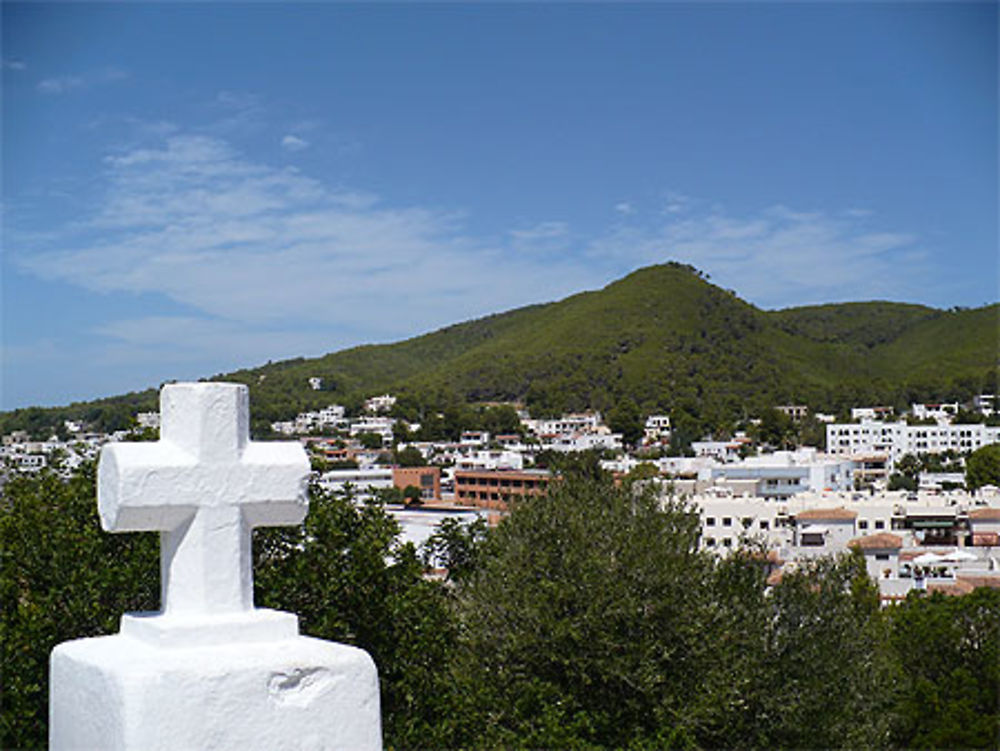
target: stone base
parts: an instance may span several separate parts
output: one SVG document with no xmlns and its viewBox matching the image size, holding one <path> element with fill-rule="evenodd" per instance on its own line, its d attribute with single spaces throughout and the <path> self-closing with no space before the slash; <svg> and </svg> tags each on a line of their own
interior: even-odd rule
<svg viewBox="0 0 1000 751">
<path fill-rule="evenodd" d="M 78 640 L 58 644 L 51 656 L 50 685 L 50 748 L 59 751 L 67 749 L 175 750 L 182 749 L 381 749 L 378 672 L 368 654 L 360 649 L 302 636 L 239 643 L 185 646 L 168 639 L 168 645 L 127 633 L 125 623 L 122 634 Z"/>
</svg>

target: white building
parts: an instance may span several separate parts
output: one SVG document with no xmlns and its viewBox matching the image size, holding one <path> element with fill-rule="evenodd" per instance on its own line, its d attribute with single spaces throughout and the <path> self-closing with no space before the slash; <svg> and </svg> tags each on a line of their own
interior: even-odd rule
<svg viewBox="0 0 1000 751">
<path fill-rule="evenodd" d="M 570 413 L 556 419 L 523 419 L 522 424 L 531 432 L 540 437 L 545 436 L 597 432 L 602 426 L 600 413 L 593 412 L 585 413 Z"/>
<path fill-rule="evenodd" d="M 158 412 L 141 412 L 136 415 L 136 420 L 138 425 L 143 428 L 150 429 L 158 429 L 160 426 L 160 413 Z M 70 430 L 70 432 L 81 432 L 78 430 Z M 66 426 L 69 430 L 69 425 Z"/>
<path fill-rule="evenodd" d="M 388 394 L 368 398 L 364 404 L 365 410 L 372 413 L 388 412 L 396 404 L 397 398 Z"/>
<path fill-rule="evenodd" d="M 393 488 L 393 468 L 370 468 L 368 469 L 350 469 L 332 470 L 322 473 L 318 480 L 318 484 L 323 488 L 329 491 L 340 491 L 349 486 L 356 492 L 358 498 L 371 497 L 377 490 Z"/>
<path fill-rule="evenodd" d="M 807 448 L 793 452 L 780 451 L 710 468 L 710 477 L 713 482 L 722 480 L 731 482 L 735 480 L 754 481 L 756 485 L 755 495 L 767 498 L 781 499 L 805 492 L 822 492 L 853 491 L 854 483 L 855 463 L 849 459 L 818 454 L 815 449 Z"/>
<path fill-rule="evenodd" d="M 798 421 L 806 419 L 809 413 L 809 408 L 805 405 L 780 405 L 773 408 L 777 411 L 785 415 L 794 421 Z"/>
<path fill-rule="evenodd" d="M 490 435 L 488 431 L 468 430 L 462 432 L 460 438 L 460 444 L 464 446 L 485 446 L 489 444 L 490 440 Z"/>
<path fill-rule="evenodd" d="M 856 526 L 857 512 L 843 507 L 835 508 L 819 508 L 802 511 L 795 514 L 792 545 L 800 557 L 810 557 L 840 552 L 846 549 L 848 544 L 856 535 Z"/>
<path fill-rule="evenodd" d="M 455 469 L 466 470 L 523 470 L 523 456 L 518 452 L 506 450 L 478 450 L 459 457 L 455 463 Z"/>
<path fill-rule="evenodd" d="M 893 407 L 881 406 L 875 407 L 864 407 L 852 408 L 851 413 L 852 420 L 884 420 L 892 417 L 894 412 Z"/>
<path fill-rule="evenodd" d="M 696 457 L 705 457 L 714 459 L 720 462 L 731 462 L 739 460 L 739 451 L 745 443 L 736 439 L 728 441 L 700 441 L 692 442 L 691 446 L 692 450 Z"/>
<path fill-rule="evenodd" d="M 972 401 L 973 411 L 986 416 L 991 416 L 997 413 L 997 397 L 993 394 L 981 394 L 974 397 Z"/>
<path fill-rule="evenodd" d="M 901 457 L 907 454 L 940 453 L 950 449 L 959 452 L 969 452 L 989 444 L 1000 442 L 1000 427 L 977 424 L 963 424 L 909 425 L 904 422 L 882 422 L 866 419 L 856 424 L 827 424 L 827 451 L 844 456 L 880 454 L 886 455 L 890 471 Z"/>
<path fill-rule="evenodd" d="M 668 440 L 671 434 L 671 424 L 669 416 L 665 415 L 650 415 L 646 420 L 644 426 L 644 440 L 647 444 L 660 442 Z"/>
<path fill-rule="evenodd" d="M 903 538 L 899 535 L 883 532 L 855 538 L 848 543 L 849 547 L 859 549 L 864 556 L 869 576 L 875 581 L 894 579 L 899 577 L 900 565 L 900 552 L 903 547 Z"/>
<path fill-rule="evenodd" d="M 345 410 L 344 406 L 336 404 L 331 404 L 317 413 L 317 422 L 322 426 L 337 427 L 345 422 Z"/>
<path fill-rule="evenodd" d="M 563 434 L 547 438 L 543 443 L 544 448 L 563 453 L 596 450 L 605 450 L 618 451 L 623 448 L 623 434 L 611 433 L 596 433 L 586 432 L 567 435 Z"/>
<path fill-rule="evenodd" d="M 915 403 L 911 405 L 911 413 L 916 419 L 926 420 L 930 419 L 940 423 L 949 423 L 959 410 L 959 403 L 921 404 Z"/>
<path fill-rule="evenodd" d="M 308 381 L 309 385 L 312 390 L 321 390 L 323 382 L 323 378 L 314 376 L 309 378 Z"/>
<path fill-rule="evenodd" d="M 365 416 L 351 423 L 350 428 L 350 436 L 357 436 L 363 433 L 372 433 L 380 436 L 384 445 L 391 444 L 393 436 L 393 427 L 396 421 L 394 418 Z"/>
</svg>

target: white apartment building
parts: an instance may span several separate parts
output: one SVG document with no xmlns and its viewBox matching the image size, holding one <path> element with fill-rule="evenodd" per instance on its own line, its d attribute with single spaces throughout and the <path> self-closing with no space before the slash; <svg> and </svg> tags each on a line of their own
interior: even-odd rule
<svg viewBox="0 0 1000 751">
<path fill-rule="evenodd" d="M 915 403 L 911 405 L 911 413 L 915 418 L 923 420 L 931 419 L 940 422 L 949 422 L 959 412 L 959 404 L 957 403 L 922 404 Z"/>
<path fill-rule="evenodd" d="M 611 433 L 588 433 L 562 434 L 549 438 L 543 442 L 543 448 L 563 453 L 594 450 L 607 450 L 618 451 L 623 448 L 623 434 Z"/>
<path fill-rule="evenodd" d="M 352 469 L 332 470 L 322 473 L 318 480 L 318 484 L 323 488 L 329 491 L 341 491 L 349 485 L 354 489 L 359 498 L 370 497 L 378 490 L 393 488 L 393 468 L 370 468 L 368 469 Z"/>
<path fill-rule="evenodd" d="M 331 404 L 317 413 L 317 420 L 321 426 L 335 426 L 341 424 L 345 421 L 345 407 L 337 404 Z"/>
<path fill-rule="evenodd" d="M 978 424 L 965 424 L 909 425 L 904 422 L 884 422 L 863 419 L 859 424 L 832 424 L 827 426 L 827 452 L 846 456 L 883 454 L 887 457 L 889 470 L 893 469 L 897 461 L 905 454 L 940 453 L 949 449 L 961 452 L 973 451 L 985 445 L 1000 442 L 1000 428 Z"/>
<path fill-rule="evenodd" d="M 350 425 L 350 436 L 357 436 L 363 433 L 373 433 L 380 436 L 384 445 L 391 444 L 393 436 L 393 427 L 396 421 L 394 418 L 367 416 L 358 419 Z"/>
<path fill-rule="evenodd" d="M 536 419 L 528 418 L 522 420 L 522 424 L 531 432 L 538 436 L 596 432 L 602 427 L 601 417 L 600 413 L 593 412 L 585 413 L 571 413 L 555 419 Z"/>
<path fill-rule="evenodd" d="M 875 407 L 864 407 L 852 408 L 851 413 L 852 420 L 866 420 L 886 419 L 892 417 L 894 412 L 893 407 L 883 406 L 877 406 Z"/>
<path fill-rule="evenodd" d="M 464 446 L 485 446 L 489 444 L 490 440 L 490 433 L 486 431 L 470 430 L 462 431 L 460 438 L 460 444 Z"/>
<path fill-rule="evenodd" d="M 784 499 L 803 492 L 825 492 L 852 491 L 854 486 L 855 462 L 849 459 L 818 454 L 815 449 L 801 449 L 793 452 L 781 451 L 711 467 L 709 477 L 704 477 L 704 471 L 699 479 L 710 479 L 714 482 L 743 480 L 755 482 L 754 495 L 772 499 Z"/>
<path fill-rule="evenodd" d="M 805 405 L 780 405 L 773 408 L 777 411 L 784 414 L 793 420 L 797 421 L 807 419 L 809 412 L 809 408 Z"/>
<path fill-rule="evenodd" d="M 646 420 L 644 426 L 644 441 L 647 443 L 655 443 L 669 439 L 671 432 L 671 424 L 669 416 L 665 415 L 650 415 Z"/>
<path fill-rule="evenodd" d="M 364 404 L 365 410 L 374 413 L 387 412 L 395 405 L 397 400 L 395 396 L 385 394 L 367 399 Z"/>
<path fill-rule="evenodd" d="M 745 442 L 734 439 L 729 441 L 700 441 L 692 442 L 691 446 L 692 450 L 696 457 L 707 458 L 711 458 L 721 462 L 731 462 L 739 460 L 739 452 Z"/>
<path fill-rule="evenodd" d="M 455 469 L 466 470 L 523 470 L 523 457 L 519 452 L 507 450 L 478 450 L 458 458 L 455 463 Z"/>
</svg>

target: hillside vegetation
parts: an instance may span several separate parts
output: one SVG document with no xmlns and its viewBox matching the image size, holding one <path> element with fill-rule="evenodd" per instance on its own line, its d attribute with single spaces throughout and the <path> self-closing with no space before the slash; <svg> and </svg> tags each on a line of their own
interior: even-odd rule
<svg viewBox="0 0 1000 751">
<path fill-rule="evenodd" d="M 967 399 L 976 393 L 997 391 L 1000 306 L 944 311 L 918 305 L 886 302 L 849 303 L 763 311 L 711 283 L 690 266 L 672 263 L 641 269 L 604 288 L 455 325 L 395 344 L 357 347 L 311 359 L 296 359 L 211 377 L 249 384 L 257 426 L 335 401 L 356 407 L 364 397 L 389 390 L 402 396 L 401 403 L 416 416 L 457 403 L 522 400 L 536 415 L 588 408 L 605 410 L 628 397 L 646 412 L 665 411 L 701 430 L 726 425 L 780 403 L 805 403 L 815 409 L 837 412 L 851 405 L 876 403 L 902 406 L 916 400 Z M 118 419 L 122 406 L 156 408 L 154 391 L 95 403 L 33 412 L 35 422 L 63 415 L 108 414 Z M 0 429 L 25 423 L 31 409 L 0 415 Z M 309 376 L 323 377 L 323 391 L 312 391 L 307 384 Z"/>
</svg>

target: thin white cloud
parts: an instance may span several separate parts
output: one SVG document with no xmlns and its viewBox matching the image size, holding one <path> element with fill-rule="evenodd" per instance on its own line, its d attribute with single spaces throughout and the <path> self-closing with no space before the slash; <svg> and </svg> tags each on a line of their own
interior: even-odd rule
<svg viewBox="0 0 1000 751">
<path fill-rule="evenodd" d="M 525 229 L 511 230 L 509 234 L 516 240 L 524 242 L 531 242 L 541 240 L 547 240 L 564 237 L 568 234 L 569 228 L 567 222 L 557 221 L 546 221 Z"/>
<path fill-rule="evenodd" d="M 309 147 L 309 142 L 292 134 L 288 134 L 283 137 L 281 141 L 281 145 L 286 151 L 293 152 L 297 152 L 305 149 Z"/>
<path fill-rule="evenodd" d="M 37 84 L 37 90 L 42 93 L 47 94 L 60 94 L 83 88 L 85 86 L 84 79 L 78 76 L 62 76 L 44 79 Z"/>
<path fill-rule="evenodd" d="M 614 210 L 620 214 L 627 216 L 635 214 L 636 210 L 632 204 L 628 202 L 619 202 L 614 206 Z"/>
<path fill-rule="evenodd" d="M 109 67 L 77 75 L 64 75 L 46 78 L 42 80 L 37 84 L 36 88 L 40 93 L 50 95 L 57 95 L 86 90 L 92 87 L 118 82 L 128 78 L 128 73 L 118 68 Z"/>
<path fill-rule="evenodd" d="M 292 169 L 282 169 L 246 159 L 221 138 L 186 134 L 169 136 L 154 148 L 138 148 L 106 158 L 106 191 L 99 211 L 60 238 L 59 249 L 21 258 L 21 266 L 42 277 L 65 280 L 101 292 L 158 293 L 211 317 L 265 327 L 286 320 L 364 331 L 366 337 L 387 338 L 514 306 L 567 294 L 593 280 L 593 274 L 568 262 L 509 256 L 510 249 L 465 236 L 460 215 L 417 207 L 387 207 L 371 194 L 331 187 Z M 552 222 L 520 231 L 521 244 L 552 242 L 566 233 L 565 224 Z"/>
<path fill-rule="evenodd" d="M 23 60 L 17 59 L 4 59 L 2 62 L 2 69 L 8 70 L 21 71 L 26 70 L 28 66 Z"/>
<path fill-rule="evenodd" d="M 691 199 L 687 196 L 681 193 L 671 191 L 667 193 L 664 208 L 664 212 L 668 214 L 678 214 L 687 211 L 690 207 L 691 203 Z"/>
</svg>

